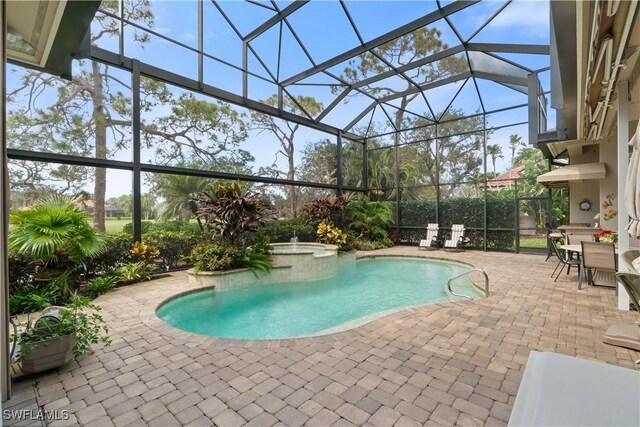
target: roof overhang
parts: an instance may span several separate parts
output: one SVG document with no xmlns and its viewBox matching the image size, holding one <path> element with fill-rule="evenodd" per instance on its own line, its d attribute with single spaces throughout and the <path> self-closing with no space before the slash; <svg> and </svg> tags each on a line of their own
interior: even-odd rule
<svg viewBox="0 0 640 427">
<path fill-rule="evenodd" d="M 585 164 L 580 164 L 568 165 L 563 167 L 541 175 L 537 177 L 537 182 L 542 185 L 548 188 L 552 188 L 567 187 L 570 181 L 590 180 L 595 179 L 601 179 L 606 177 L 606 168 L 604 163 L 589 163 Z"/>
<path fill-rule="evenodd" d="M 92 20 L 101 2 L 91 0 L 85 1 L 44 1 L 30 0 L 28 1 L 10 1 L 6 2 L 7 30 L 6 38 L 7 46 L 7 58 L 9 62 L 30 68 L 45 71 L 60 77 L 71 78 L 71 61 L 73 52 L 77 51 L 90 26 Z"/>
</svg>

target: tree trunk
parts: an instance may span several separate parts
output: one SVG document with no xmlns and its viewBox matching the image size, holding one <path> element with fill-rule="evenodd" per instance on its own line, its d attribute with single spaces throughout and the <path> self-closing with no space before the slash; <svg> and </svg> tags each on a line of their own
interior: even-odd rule
<svg viewBox="0 0 640 427">
<path fill-rule="evenodd" d="M 293 143 L 289 142 L 287 149 L 288 164 L 287 179 L 289 180 L 294 180 L 295 178 L 294 147 Z M 295 218 L 297 215 L 297 188 L 293 185 L 289 185 L 289 191 L 290 213 L 292 218 Z"/>
<path fill-rule="evenodd" d="M 106 159 L 107 155 L 107 134 L 104 104 L 103 80 L 99 65 L 96 61 L 92 61 L 93 94 L 92 98 L 93 110 L 93 117 L 95 128 L 95 157 L 99 159 Z M 106 168 L 96 168 L 95 172 L 94 193 L 93 197 L 94 203 L 94 208 L 93 223 L 94 227 L 100 231 L 105 231 L 105 205 L 106 183 Z"/>
</svg>

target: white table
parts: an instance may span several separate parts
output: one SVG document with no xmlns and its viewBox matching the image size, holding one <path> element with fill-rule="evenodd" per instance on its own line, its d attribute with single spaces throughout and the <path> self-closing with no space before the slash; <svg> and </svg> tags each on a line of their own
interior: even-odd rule
<svg viewBox="0 0 640 427">
<path fill-rule="evenodd" d="M 508 425 L 514 426 L 640 426 L 640 373 L 634 370 L 606 364 L 602 362 L 581 359 L 554 353 L 531 351 L 519 388 Z"/>
<path fill-rule="evenodd" d="M 582 255 L 582 244 L 565 244 L 558 247 L 569 252 L 574 252 Z M 581 257 L 580 261 L 578 279 L 578 289 L 581 289 L 584 273 L 583 258 Z M 618 247 L 615 247 L 615 253 L 618 254 Z"/>
</svg>

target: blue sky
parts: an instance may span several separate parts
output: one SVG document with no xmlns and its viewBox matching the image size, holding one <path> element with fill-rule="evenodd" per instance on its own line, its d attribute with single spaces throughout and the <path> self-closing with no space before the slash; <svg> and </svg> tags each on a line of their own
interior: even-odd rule
<svg viewBox="0 0 640 427">
<path fill-rule="evenodd" d="M 339 3 L 331 0 L 313 0 L 287 19 L 317 64 L 360 44 Z M 515 0 L 470 41 L 480 43 L 508 43 L 549 44 L 549 14 L 547 1 L 523 1 Z M 437 9 L 436 1 L 347 1 L 346 5 L 365 42 Z M 193 79 L 197 78 L 197 54 L 154 36 L 144 47 L 132 40 L 133 29 L 128 25 L 125 30 L 125 55 L 177 73 Z M 197 47 L 197 3 L 193 1 L 151 1 L 154 17 L 153 30 L 192 47 Z M 204 51 L 237 66 L 241 66 L 241 40 L 210 1 L 204 1 Z M 247 2 L 227 0 L 218 2 L 223 11 L 232 19 L 241 35 L 245 35 L 275 13 Z M 484 1 L 450 16 L 451 21 L 463 38 L 469 37 L 496 11 L 504 5 L 505 1 Z M 287 78 L 312 66 L 286 25 L 283 29 L 280 68 L 280 78 Z M 476 79 L 487 111 L 526 102 L 526 96 L 493 82 Z M 241 72 L 211 59 L 204 59 L 204 82 L 238 94 L 241 89 Z M 278 50 L 279 26 L 275 26 L 251 42 L 252 47 L 275 75 L 278 67 Z M 266 133 L 258 134 L 252 132 L 243 146 L 257 158 L 253 169 L 273 163 L 277 141 Z M 326 118 L 327 123 L 340 127 L 351 121 L 370 100 L 363 96 L 340 106 Z M 498 163 L 498 170 L 506 169 L 510 161 L 507 141 L 510 134 L 517 133 L 527 140 L 526 125 L 496 130 L 488 143 L 497 143 L 504 147 L 505 158 Z M 471 115 L 481 106 L 472 80 L 461 91 L 453 106 Z M 433 109 L 444 109 L 463 82 L 428 91 L 426 95 Z M 337 96 L 325 86 L 299 86 L 290 88 L 293 95 L 310 95 L 327 105 Z M 533 70 L 548 66 L 548 57 L 535 55 L 497 54 L 508 60 L 518 62 Z M 249 97 L 258 100 L 266 98 L 275 93 L 277 87 L 252 76 L 249 80 Z M 526 108 L 487 117 L 489 125 L 496 126 L 526 120 Z M 298 135 L 297 148 L 299 154 L 306 142 L 332 136 L 304 127 Z M 443 41 L 451 46 L 459 45 L 459 40 L 446 22 L 441 20 L 429 26 L 440 29 Z M 249 63 L 250 70 L 263 77 L 270 76 L 251 53 Z M 117 39 L 113 37 L 99 41 L 99 47 L 117 51 Z M 307 78 L 306 83 L 334 83 L 333 79 L 321 74 Z M 130 181 L 130 172 L 111 172 L 110 181 Z M 127 186 L 109 184 L 108 196 L 123 194 Z M 549 72 L 540 75 L 544 89 L 549 89 Z M 409 106 L 422 115 L 425 105 Z M 128 160 L 131 154 L 123 151 L 116 158 Z M 338 74 L 345 65 L 341 63 L 330 71 Z M 291 2 L 276 2 L 281 9 Z M 442 7 L 451 2 L 443 0 Z M 156 114 L 167 113 L 161 109 Z"/>
</svg>

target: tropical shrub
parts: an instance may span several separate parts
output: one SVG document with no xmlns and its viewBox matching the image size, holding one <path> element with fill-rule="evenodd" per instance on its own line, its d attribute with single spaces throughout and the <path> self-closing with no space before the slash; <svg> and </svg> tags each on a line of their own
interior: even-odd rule
<svg viewBox="0 0 640 427">
<path fill-rule="evenodd" d="M 133 246 L 130 252 L 133 258 L 136 259 L 147 262 L 151 262 L 157 257 L 159 256 L 160 252 L 156 247 L 140 242 L 136 241 Z"/>
<path fill-rule="evenodd" d="M 119 266 L 132 261 L 130 250 L 133 242 L 132 235 L 122 231 L 121 233 L 109 234 L 105 243 L 104 250 L 97 256 L 87 260 L 85 262 L 89 275 L 97 275 L 105 272 L 109 272 Z"/>
<path fill-rule="evenodd" d="M 111 275 L 103 275 L 94 278 L 88 281 L 85 286 L 88 293 L 94 298 L 108 292 L 116 287 L 118 282 L 118 277 Z"/>
<path fill-rule="evenodd" d="M 24 255 L 42 263 L 57 268 L 68 268 L 89 258 L 97 256 L 103 251 L 106 238 L 104 234 L 97 231 L 88 223 L 89 219 L 85 213 L 76 207 L 80 200 L 65 198 L 61 196 L 51 196 L 36 204 L 29 209 L 12 211 L 10 215 L 9 250 L 14 254 Z"/>
<path fill-rule="evenodd" d="M 115 269 L 113 273 L 118 283 L 126 284 L 130 284 L 151 279 L 154 268 L 144 261 L 139 261 L 125 264 Z"/>
<path fill-rule="evenodd" d="M 262 242 L 251 248 L 245 248 L 214 243 L 202 243 L 195 246 L 191 253 L 190 259 L 194 264 L 194 268 L 196 272 L 203 271 L 222 271 L 243 268 L 247 268 L 253 271 L 266 271 L 270 270 L 272 266 L 268 256 L 268 251 L 271 247 L 266 243 Z"/>
<path fill-rule="evenodd" d="M 318 226 L 317 233 L 318 237 L 318 241 L 322 243 L 338 245 L 339 246 L 344 245 L 347 241 L 347 234 L 328 220 L 323 220 Z"/>
<path fill-rule="evenodd" d="M 325 220 L 341 228 L 344 228 L 345 222 L 345 209 L 350 202 L 356 198 L 355 194 L 351 193 L 346 195 L 332 196 L 316 199 L 305 206 L 303 210 L 309 217 L 311 224 L 316 225 Z"/>
<path fill-rule="evenodd" d="M 151 221 L 141 221 L 141 234 L 143 234 L 151 230 L 155 225 L 155 223 Z M 133 235 L 133 222 L 129 222 L 131 223 L 128 223 L 123 226 L 122 233 L 125 233 L 129 235 Z"/>
<path fill-rule="evenodd" d="M 257 231 L 260 226 L 264 224 L 266 220 L 273 217 L 270 207 L 263 199 L 261 195 L 247 191 L 243 191 L 238 181 L 228 185 L 217 183 L 212 192 L 201 192 L 193 200 L 198 206 L 197 217 L 205 219 L 205 225 L 211 236 L 220 238 L 223 243 L 238 245 L 246 244 L 248 235 Z"/>
<path fill-rule="evenodd" d="M 49 282 L 33 282 L 15 289 L 10 292 L 9 301 L 10 313 L 13 315 L 40 311 L 49 306 L 54 304 L 59 290 Z"/>
<path fill-rule="evenodd" d="M 395 224 L 395 214 L 390 204 L 383 202 L 370 201 L 366 199 L 354 200 L 348 205 L 348 211 L 350 219 L 351 227 L 363 239 L 373 242 L 385 242 L 389 239 L 388 229 Z"/>
<path fill-rule="evenodd" d="M 146 243 L 155 247 L 159 250 L 158 258 L 163 264 L 169 268 L 176 268 L 182 262 L 186 262 L 191 250 L 202 238 L 202 234 L 185 231 L 180 232 L 172 231 L 150 231 L 143 236 L 143 239 Z"/>
</svg>

